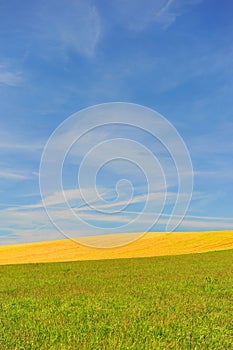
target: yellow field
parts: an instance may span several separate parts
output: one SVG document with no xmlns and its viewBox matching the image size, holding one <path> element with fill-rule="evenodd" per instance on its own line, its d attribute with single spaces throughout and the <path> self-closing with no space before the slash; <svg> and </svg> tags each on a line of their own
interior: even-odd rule
<svg viewBox="0 0 233 350">
<path fill-rule="evenodd" d="M 186 254 L 229 249 L 233 249 L 233 231 L 218 231 L 210 232 L 187 232 L 163 233 L 151 232 L 144 235 L 143 237 L 132 243 L 121 247 L 104 249 L 88 247 L 68 239 L 45 242 L 0 246 L 0 264 L 18 264 L 25 263 L 48 262 L 87 260 L 93 260 L 119 258 L 144 257 L 170 255 Z M 88 237 L 86 241 L 88 244 Z"/>
</svg>

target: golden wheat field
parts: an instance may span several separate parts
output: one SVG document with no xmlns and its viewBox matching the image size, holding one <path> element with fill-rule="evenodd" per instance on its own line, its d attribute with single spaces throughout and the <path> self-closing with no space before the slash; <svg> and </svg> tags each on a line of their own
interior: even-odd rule
<svg viewBox="0 0 233 350">
<path fill-rule="evenodd" d="M 108 259 L 122 258 L 145 257 L 171 255 L 187 254 L 230 249 L 233 249 L 233 230 L 227 230 L 229 231 L 187 232 L 161 233 L 155 232 L 147 233 L 137 240 L 129 244 L 120 247 L 104 249 L 98 248 L 92 248 L 81 244 L 72 240 L 68 239 L 52 241 L 12 245 L 0 246 L 0 264 L 12 264 L 50 262 Z"/>
</svg>

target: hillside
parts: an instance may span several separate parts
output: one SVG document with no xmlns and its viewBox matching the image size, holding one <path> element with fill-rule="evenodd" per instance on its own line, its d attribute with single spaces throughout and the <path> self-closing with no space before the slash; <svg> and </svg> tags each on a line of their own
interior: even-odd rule
<svg viewBox="0 0 233 350">
<path fill-rule="evenodd" d="M 233 249 L 233 231 L 210 231 L 208 232 L 185 232 L 163 233 L 152 232 L 146 233 L 143 237 L 132 243 L 121 247 L 104 249 L 89 247 L 68 239 L 45 242 L 0 246 L 0 264 L 15 264 L 45 262 L 72 261 L 85 260 L 94 260 L 120 258 L 143 257 L 174 255 L 186 254 L 222 250 Z M 82 240 L 87 244 L 90 237 Z M 96 244 L 102 239 L 97 237 Z M 114 237 L 109 236 L 109 239 L 114 239 Z"/>
</svg>

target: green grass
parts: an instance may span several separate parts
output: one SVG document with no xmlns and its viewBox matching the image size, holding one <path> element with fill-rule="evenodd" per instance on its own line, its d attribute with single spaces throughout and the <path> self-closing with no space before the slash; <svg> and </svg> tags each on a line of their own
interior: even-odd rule
<svg viewBox="0 0 233 350">
<path fill-rule="evenodd" d="M 208 349 L 212 350 L 231 349 L 233 345 L 232 320 L 233 311 L 232 306 L 232 269 L 233 251 L 218 252 L 192 255 L 148 258 L 80 262 L 6 266 L 0 266 L 0 350 L 23 349 L 67 349 L 94 349 L 136 349 L 140 350 L 153 349 Z"/>
</svg>

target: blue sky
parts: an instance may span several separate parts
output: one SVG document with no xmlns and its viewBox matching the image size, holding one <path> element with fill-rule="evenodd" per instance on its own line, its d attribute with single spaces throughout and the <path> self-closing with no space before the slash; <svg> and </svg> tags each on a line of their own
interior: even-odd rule
<svg viewBox="0 0 233 350">
<path fill-rule="evenodd" d="M 73 1 L 53 0 L 34 2 L 13 0 L 0 2 L 0 147 L 1 151 L 0 170 L 0 243 L 5 244 L 65 238 L 50 222 L 41 202 L 39 183 L 39 167 L 43 149 L 51 133 L 67 118 L 78 111 L 96 104 L 118 101 L 144 105 L 159 112 L 171 122 L 185 141 L 193 163 L 194 179 L 193 197 L 185 218 L 177 229 L 182 231 L 232 229 L 233 225 L 233 113 L 232 102 L 233 80 L 233 2 L 226 0 L 159 0 Z M 104 173 L 98 179 L 102 193 L 107 193 L 108 208 L 112 207 L 115 184 L 123 177 L 131 181 L 135 189 L 133 210 L 139 210 L 145 198 L 146 186 L 140 179 L 141 173 L 136 176 L 130 165 L 119 161 L 109 169 L 104 169 Z M 64 172 L 64 186 L 71 205 L 82 206 L 75 180 L 76 168 L 86 150 L 87 139 L 80 147 L 82 151 L 73 161 L 71 154 Z M 126 215 L 118 214 L 99 219 L 98 214 L 85 207 L 82 213 L 95 226 L 99 220 L 104 227 L 110 228 L 120 221 L 125 222 L 130 218 Z M 96 131 L 95 140 L 103 141 L 111 137 L 131 137 L 132 130 L 111 130 Z M 163 230 L 170 214 L 171 204 L 168 200 L 157 230 Z M 49 193 L 51 203 L 59 204 L 59 193 Z M 136 134 L 137 141 L 144 140 L 145 145 L 154 144 L 143 135 Z M 128 193 L 122 184 L 122 197 L 118 199 L 124 204 Z M 68 224 L 75 232 L 83 230 L 68 220 Z M 92 188 L 84 187 L 86 192 L 92 201 Z M 171 184 L 168 194 L 172 199 L 174 189 Z M 167 160 L 166 156 L 161 152 L 161 164 Z M 153 210 L 148 216 L 148 222 L 153 216 Z M 91 226 L 87 233 L 92 234 L 94 230 Z M 159 153 L 158 141 L 154 150 Z"/>
</svg>

